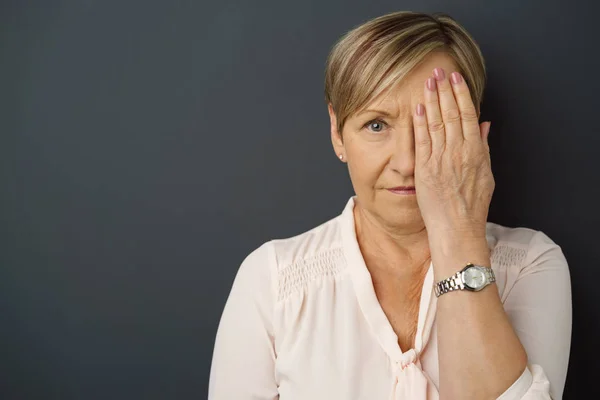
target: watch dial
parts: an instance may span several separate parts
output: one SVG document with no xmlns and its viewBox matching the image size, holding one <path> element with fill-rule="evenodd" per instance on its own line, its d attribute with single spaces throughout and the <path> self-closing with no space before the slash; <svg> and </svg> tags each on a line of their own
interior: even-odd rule
<svg viewBox="0 0 600 400">
<path fill-rule="evenodd" d="M 471 267 L 464 271 L 463 279 L 466 285 L 472 288 L 476 289 L 484 285 L 485 279 L 484 273 L 480 269 L 475 267 Z"/>
</svg>

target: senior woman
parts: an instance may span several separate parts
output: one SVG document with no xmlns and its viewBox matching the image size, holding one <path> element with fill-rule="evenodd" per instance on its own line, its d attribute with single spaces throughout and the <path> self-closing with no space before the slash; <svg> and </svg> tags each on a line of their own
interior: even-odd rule
<svg viewBox="0 0 600 400">
<path fill-rule="evenodd" d="M 511 228 L 486 221 L 494 185 L 487 137 L 491 122 L 478 123 L 485 79 L 484 59 L 474 39 L 447 14 L 396 12 L 370 20 L 347 33 L 333 46 L 326 65 L 325 89 L 333 147 L 339 159 L 346 163 L 355 193 L 337 217 L 294 237 L 268 241 L 248 255 L 239 268 L 218 327 L 209 382 L 209 399 L 355 400 L 404 399 L 560 399 L 564 388 L 571 340 L 571 293 L 569 267 L 560 247 L 542 232 L 523 227 Z"/>
</svg>

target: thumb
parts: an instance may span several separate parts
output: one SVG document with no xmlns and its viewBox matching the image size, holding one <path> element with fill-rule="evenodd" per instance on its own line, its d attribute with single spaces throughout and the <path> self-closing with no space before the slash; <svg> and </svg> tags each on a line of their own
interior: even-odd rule
<svg viewBox="0 0 600 400">
<path fill-rule="evenodd" d="M 483 141 L 487 140 L 487 136 L 489 135 L 490 125 L 491 127 L 491 121 L 485 121 L 487 122 L 482 122 L 480 125 L 480 135 Z"/>
<path fill-rule="evenodd" d="M 483 141 L 484 146 L 489 153 L 490 149 L 489 151 L 489 145 L 488 138 L 491 125 L 491 121 L 487 121 L 480 124 L 481 137 Z"/>
</svg>

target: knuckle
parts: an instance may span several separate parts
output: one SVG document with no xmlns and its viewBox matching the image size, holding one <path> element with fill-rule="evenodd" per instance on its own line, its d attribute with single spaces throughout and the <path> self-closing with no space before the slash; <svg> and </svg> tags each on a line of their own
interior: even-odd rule
<svg viewBox="0 0 600 400">
<path fill-rule="evenodd" d="M 442 111 L 442 116 L 443 114 L 444 121 L 451 122 L 455 122 L 460 121 L 461 117 L 461 115 L 460 111 L 456 108 L 449 108 Z"/>
<path fill-rule="evenodd" d="M 422 128 L 427 127 L 427 122 L 425 118 L 422 118 L 418 119 L 414 119 L 413 124 L 417 127 Z"/>
<path fill-rule="evenodd" d="M 429 147 L 431 142 L 429 139 L 420 139 L 416 141 L 416 146 L 419 147 Z"/>
<path fill-rule="evenodd" d="M 437 107 L 439 107 L 439 102 L 438 97 L 433 94 L 431 96 L 427 96 L 427 97 L 424 102 L 427 110 L 434 109 Z"/>
<path fill-rule="evenodd" d="M 476 112 L 474 108 L 470 107 L 461 112 L 462 118 L 464 120 L 478 120 L 478 117 Z"/>
<path fill-rule="evenodd" d="M 451 85 L 444 85 L 442 84 L 438 86 L 438 92 L 441 94 L 448 94 L 454 96 L 454 91 Z M 448 81 L 447 83 L 449 83 Z"/>
<path fill-rule="evenodd" d="M 444 125 L 443 121 L 432 121 L 428 124 L 428 128 L 430 132 L 438 132 L 444 130 Z"/>
</svg>

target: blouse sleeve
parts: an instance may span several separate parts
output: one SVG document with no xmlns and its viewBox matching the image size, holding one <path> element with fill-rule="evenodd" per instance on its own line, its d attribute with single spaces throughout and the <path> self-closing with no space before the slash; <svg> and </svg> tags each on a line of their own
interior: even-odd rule
<svg viewBox="0 0 600 400">
<path fill-rule="evenodd" d="M 237 273 L 223 311 L 217 331 L 214 348 L 209 381 L 208 400 L 228 400 L 232 399 L 247 400 L 271 400 L 279 398 L 274 373 L 275 354 L 272 318 L 274 306 L 271 272 L 274 256 L 272 244 L 268 242 L 255 250 L 244 259 Z"/>
<path fill-rule="evenodd" d="M 572 324 L 571 286 L 569 268 L 565 257 L 560 247 L 541 231 L 536 231 L 531 241 L 524 265 L 516 281 L 504 303 L 504 308 L 516 332 L 528 355 L 528 363 L 522 375 L 497 400 L 503 400 L 524 399 L 522 400 L 562 399 L 569 359 Z"/>
</svg>

